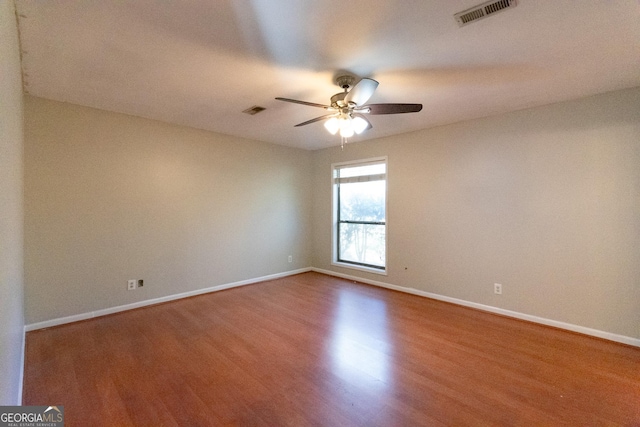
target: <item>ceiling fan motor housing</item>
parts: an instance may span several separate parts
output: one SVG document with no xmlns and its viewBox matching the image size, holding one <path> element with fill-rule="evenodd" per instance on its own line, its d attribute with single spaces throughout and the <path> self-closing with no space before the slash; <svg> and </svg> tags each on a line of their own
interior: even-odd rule
<svg viewBox="0 0 640 427">
<path fill-rule="evenodd" d="M 345 92 L 341 92 L 336 94 L 331 97 L 331 106 L 335 108 L 341 108 L 346 106 L 347 105 L 344 99 L 347 94 L 346 90 Z"/>
</svg>

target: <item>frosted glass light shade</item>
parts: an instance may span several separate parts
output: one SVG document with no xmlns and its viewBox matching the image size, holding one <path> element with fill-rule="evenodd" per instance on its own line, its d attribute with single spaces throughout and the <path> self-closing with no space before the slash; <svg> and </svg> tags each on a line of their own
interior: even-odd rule
<svg viewBox="0 0 640 427">
<path fill-rule="evenodd" d="M 340 129 L 340 133 L 341 137 L 346 138 L 352 137 L 354 135 L 354 131 L 352 127 L 350 126 L 346 126 Z"/>
<path fill-rule="evenodd" d="M 333 117 L 325 121 L 324 125 L 327 130 L 333 135 L 337 133 L 340 128 L 340 126 L 338 118 L 334 117 Z"/>
<path fill-rule="evenodd" d="M 364 119 L 361 117 L 357 117 L 353 118 L 351 123 L 352 127 L 356 134 L 360 134 L 365 130 L 366 130 L 368 126 L 368 122 Z"/>
<path fill-rule="evenodd" d="M 338 120 L 339 124 L 340 132 L 341 137 L 346 138 L 353 136 L 354 132 L 352 125 L 352 121 L 350 117 L 346 115 L 342 115 Z"/>
</svg>

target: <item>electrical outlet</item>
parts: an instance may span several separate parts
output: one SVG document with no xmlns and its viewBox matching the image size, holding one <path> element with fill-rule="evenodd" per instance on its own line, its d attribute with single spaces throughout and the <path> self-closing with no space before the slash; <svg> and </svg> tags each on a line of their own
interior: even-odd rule
<svg viewBox="0 0 640 427">
<path fill-rule="evenodd" d="M 134 279 L 130 279 L 132 280 L 128 280 L 127 289 L 128 290 L 135 290 L 136 288 L 137 281 Z"/>
<path fill-rule="evenodd" d="M 137 286 L 138 288 L 143 287 L 143 281 L 142 279 L 138 279 L 137 282 Z"/>
<path fill-rule="evenodd" d="M 288 262 L 291 263 L 292 261 L 292 255 L 289 255 L 288 258 Z"/>
<path fill-rule="evenodd" d="M 497 283 L 494 283 L 494 293 L 497 294 L 501 295 L 502 293 L 502 285 Z"/>
</svg>

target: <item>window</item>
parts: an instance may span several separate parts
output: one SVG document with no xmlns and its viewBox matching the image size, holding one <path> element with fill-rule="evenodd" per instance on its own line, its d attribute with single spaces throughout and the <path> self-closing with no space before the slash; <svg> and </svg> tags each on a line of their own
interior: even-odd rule
<svg viewBox="0 0 640 427">
<path fill-rule="evenodd" d="M 386 158 L 354 163 L 333 165 L 334 211 L 334 263 L 375 272 L 385 272 L 386 268 Z"/>
</svg>

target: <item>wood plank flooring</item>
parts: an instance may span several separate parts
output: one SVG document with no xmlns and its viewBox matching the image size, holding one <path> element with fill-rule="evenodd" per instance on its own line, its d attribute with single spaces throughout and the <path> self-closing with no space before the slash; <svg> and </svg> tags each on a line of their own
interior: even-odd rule
<svg viewBox="0 0 640 427">
<path fill-rule="evenodd" d="M 419 297 L 315 273 L 303 274 L 27 333 L 23 405 L 65 405 L 66 426 L 482 426 L 488 425 L 525 426 L 640 426 L 640 349 Z"/>
</svg>

